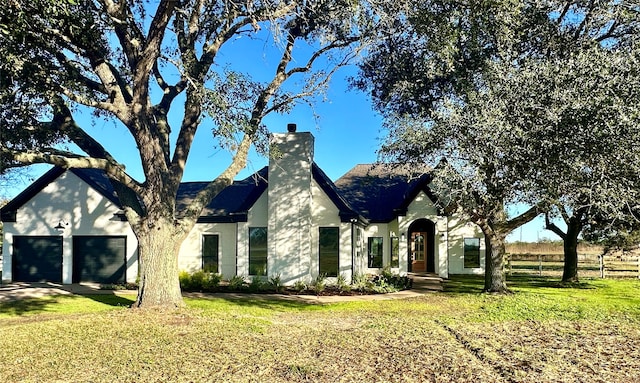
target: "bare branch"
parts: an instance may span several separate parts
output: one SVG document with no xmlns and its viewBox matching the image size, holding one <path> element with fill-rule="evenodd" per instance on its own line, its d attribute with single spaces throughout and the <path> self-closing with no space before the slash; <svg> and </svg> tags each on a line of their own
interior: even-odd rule
<svg viewBox="0 0 640 383">
<path fill-rule="evenodd" d="M 122 165 L 103 159 L 95 158 L 73 154 L 67 157 L 66 152 L 55 150 L 51 153 L 46 153 L 39 151 L 29 151 L 19 152 L 0 147 L 0 153 L 21 164 L 21 166 L 35 164 L 49 164 L 59 166 L 65 168 L 80 168 L 99 169 L 105 171 L 111 178 L 120 182 L 126 186 L 137 192 L 142 192 L 143 190 L 140 184 L 124 172 Z"/>
<path fill-rule="evenodd" d="M 565 240 L 567 236 L 558 226 L 551 222 L 548 211 L 546 214 L 545 212 L 545 229 L 549 230 L 556 234 L 557 235 L 563 240 Z"/>
<path fill-rule="evenodd" d="M 532 220 L 541 213 L 538 205 L 532 207 L 523 213 L 509 220 L 505 223 L 504 228 L 509 232 L 515 229 Z"/>
</svg>

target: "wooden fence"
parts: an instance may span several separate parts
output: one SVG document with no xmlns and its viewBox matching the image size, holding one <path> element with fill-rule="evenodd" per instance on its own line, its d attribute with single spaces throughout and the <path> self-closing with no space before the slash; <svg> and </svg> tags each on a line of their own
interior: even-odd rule
<svg viewBox="0 0 640 383">
<path fill-rule="evenodd" d="M 578 272 L 579 276 L 589 277 L 612 278 L 640 278 L 640 256 L 635 254 L 599 255 L 589 254 L 589 255 L 578 255 Z M 505 272 L 509 275 L 528 275 L 551 276 L 561 276 L 564 264 L 563 255 L 559 254 L 544 255 L 540 254 L 508 254 L 505 264 Z"/>
</svg>

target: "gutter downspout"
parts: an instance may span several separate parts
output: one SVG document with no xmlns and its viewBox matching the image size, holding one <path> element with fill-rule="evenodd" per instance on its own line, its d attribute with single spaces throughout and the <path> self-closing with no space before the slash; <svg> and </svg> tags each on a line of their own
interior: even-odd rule
<svg viewBox="0 0 640 383">
<path fill-rule="evenodd" d="M 351 267 L 352 271 L 351 278 L 351 282 L 352 284 L 354 279 L 355 273 L 355 232 L 354 227 L 355 223 L 355 219 L 351 219 L 350 221 L 351 225 Z"/>
</svg>

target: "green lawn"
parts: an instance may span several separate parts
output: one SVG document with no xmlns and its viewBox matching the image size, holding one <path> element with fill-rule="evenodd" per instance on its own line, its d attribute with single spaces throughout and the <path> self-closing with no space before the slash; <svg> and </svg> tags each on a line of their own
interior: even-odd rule
<svg viewBox="0 0 640 383">
<path fill-rule="evenodd" d="M 509 281 L 514 294 L 501 296 L 480 293 L 482 279 L 457 277 L 446 283 L 444 293 L 430 294 L 418 299 L 315 305 L 283 301 L 204 299 L 187 299 L 188 309 L 166 313 L 141 312 L 125 308 L 135 297 L 98 296 L 88 297 L 59 297 L 0 304 L 0 382 L 243 382 L 336 381 L 539 382 L 624 382 L 637 380 L 640 367 L 640 282 L 636 280 L 592 280 L 566 289 L 547 279 L 516 278 Z"/>
</svg>

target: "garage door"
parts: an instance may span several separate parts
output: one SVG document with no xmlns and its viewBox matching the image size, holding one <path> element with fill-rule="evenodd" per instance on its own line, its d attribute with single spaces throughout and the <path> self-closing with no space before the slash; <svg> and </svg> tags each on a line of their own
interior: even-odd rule
<svg viewBox="0 0 640 383">
<path fill-rule="evenodd" d="M 12 268 L 13 280 L 17 282 L 42 282 L 46 281 L 60 283 L 62 282 L 62 237 L 58 236 L 13 236 L 13 249 Z"/>
<path fill-rule="evenodd" d="M 120 283 L 125 282 L 126 258 L 126 237 L 116 236 L 73 236 L 73 283 L 86 282 L 111 283 Z"/>
</svg>

